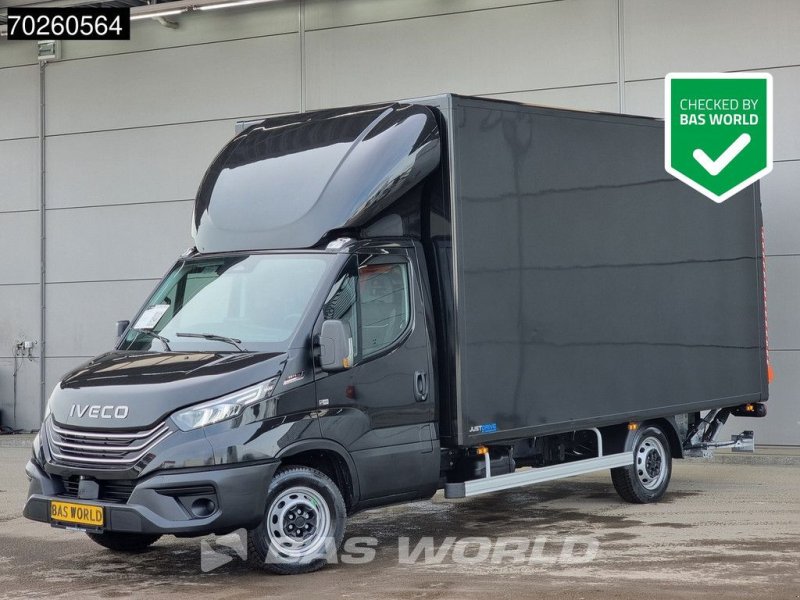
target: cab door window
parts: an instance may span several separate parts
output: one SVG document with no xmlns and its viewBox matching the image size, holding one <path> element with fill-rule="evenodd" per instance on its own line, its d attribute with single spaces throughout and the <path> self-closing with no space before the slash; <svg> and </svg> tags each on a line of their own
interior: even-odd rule
<svg viewBox="0 0 800 600">
<path fill-rule="evenodd" d="M 352 260 L 340 278 L 334 285 L 323 307 L 323 315 L 325 320 L 341 320 L 349 325 L 353 341 L 353 359 L 357 363 L 361 355 L 359 343 L 360 339 L 357 298 L 358 288 L 358 282 L 357 271 Z"/>
<path fill-rule="evenodd" d="M 333 287 L 323 307 L 324 319 L 338 319 L 348 323 L 353 337 L 354 359 L 356 363 L 361 359 L 370 357 L 392 346 L 402 335 L 409 325 L 411 318 L 411 306 L 408 264 L 397 257 L 360 257 L 358 269 L 354 264 L 349 265 Z"/>
<path fill-rule="evenodd" d="M 369 357 L 391 346 L 405 331 L 410 321 L 410 302 L 408 270 L 406 263 L 385 264 L 368 262 L 359 268 L 359 302 L 361 317 L 361 334 L 363 357 Z"/>
</svg>

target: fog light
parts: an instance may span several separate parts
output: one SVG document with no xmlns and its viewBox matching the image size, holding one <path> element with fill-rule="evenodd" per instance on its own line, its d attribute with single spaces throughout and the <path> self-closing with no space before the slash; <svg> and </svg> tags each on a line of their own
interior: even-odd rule
<svg viewBox="0 0 800 600">
<path fill-rule="evenodd" d="M 216 509 L 216 505 L 215 502 L 207 498 L 198 498 L 192 502 L 191 511 L 195 517 L 206 517 L 214 513 Z"/>
</svg>

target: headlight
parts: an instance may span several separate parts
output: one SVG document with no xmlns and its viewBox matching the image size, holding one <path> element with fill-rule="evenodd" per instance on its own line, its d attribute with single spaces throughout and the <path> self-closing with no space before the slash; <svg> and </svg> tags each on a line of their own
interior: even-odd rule
<svg viewBox="0 0 800 600">
<path fill-rule="evenodd" d="M 53 397 L 56 391 L 59 387 L 61 382 L 59 381 L 54 388 L 46 403 L 45 410 L 43 418 L 43 424 L 51 414 L 51 406 Z"/>
<path fill-rule="evenodd" d="M 32 458 L 37 464 L 39 460 L 38 458 L 38 454 L 41 443 L 40 439 L 40 435 L 41 434 L 37 433 L 34 438 L 32 442 Z"/>
<path fill-rule="evenodd" d="M 220 398 L 192 406 L 172 414 L 172 419 L 181 430 L 187 431 L 213 424 L 238 416 L 246 407 L 272 395 L 278 381 L 279 377 L 274 377 L 264 382 L 233 393 Z"/>
</svg>

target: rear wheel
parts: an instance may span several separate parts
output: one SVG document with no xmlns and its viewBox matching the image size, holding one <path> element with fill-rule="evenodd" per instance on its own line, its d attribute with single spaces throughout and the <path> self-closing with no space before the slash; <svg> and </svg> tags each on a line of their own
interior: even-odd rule
<svg viewBox="0 0 800 600">
<path fill-rule="evenodd" d="M 248 561 L 251 565 L 279 574 L 297 574 L 315 571 L 325 566 L 329 553 L 336 552 L 342 543 L 346 522 L 346 509 L 340 490 L 330 478 L 318 470 L 303 466 L 281 468 L 272 480 L 268 494 L 264 519 L 259 526 L 248 532 Z"/>
<path fill-rule="evenodd" d="M 155 534 L 140 534 L 113 532 L 107 531 L 102 533 L 87 533 L 87 536 L 96 543 L 104 547 L 115 551 L 126 552 L 141 552 L 157 541 L 162 536 Z"/>
<path fill-rule="evenodd" d="M 656 426 L 647 426 L 640 431 L 633 448 L 634 458 L 634 463 L 630 466 L 611 469 L 612 481 L 614 486 L 619 495 L 625 500 L 632 503 L 649 503 L 658 501 L 665 493 L 671 477 L 672 460 L 669 442 L 660 428 Z"/>
</svg>

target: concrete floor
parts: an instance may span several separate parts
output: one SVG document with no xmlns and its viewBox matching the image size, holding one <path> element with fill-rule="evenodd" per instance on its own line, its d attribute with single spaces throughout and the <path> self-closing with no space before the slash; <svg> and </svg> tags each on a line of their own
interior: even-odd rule
<svg viewBox="0 0 800 600">
<path fill-rule="evenodd" d="M 800 599 L 800 466 L 741 465 L 678 461 L 666 500 L 656 505 L 627 505 L 617 498 L 606 472 L 509 492 L 455 502 L 440 499 L 363 512 L 352 519 L 346 535 L 377 537 L 376 559 L 368 564 L 339 564 L 314 574 L 287 578 L 249 571 L 238 558 L 208 573 L 201 572 L 200 540 L 163 538 L 148 553 L 132 556 L 117 555 L 95 545 L 82 535 L 23 520 L 20 515 L 26 488 L 23 466 L 30 450 L 22 447 L 0 447 L 0 598 L 78 597 L 85 598 L 133 597 L 214 598 L 280 597 L 369 599 L 380 598 L 662 598 L 739 598 Z M 454 561 L 451 551 L 440 564 L 399 564 L 398 539 L 407 536 L 413 548 L 422 536 L 433 536 L 437 544 L 450 535 L 467 544 L 466 538 L 539 538 L 543 551 L 532 564 L 508 559 L 470 564 Z M 594 561 L 569 563 L 561 558 L 565 537 L 584 536 L 599 543 Z M 585 556 L 577 546 L 577 561 Z"/>
</svg>

